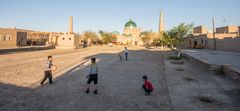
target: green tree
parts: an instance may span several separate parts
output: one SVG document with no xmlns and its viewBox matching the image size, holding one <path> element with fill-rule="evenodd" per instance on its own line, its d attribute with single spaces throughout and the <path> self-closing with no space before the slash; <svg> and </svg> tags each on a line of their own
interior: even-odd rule
<svg viewBox="0 0 240 111">
<path fill-rule="evenodd" d="M 101 30 L 99 32 L 100 36 L 101 34 L 102 42 L 106 44 L 114 42 L 118 41 L 117 40 L 117 36 L 114 34 L 107 32 L 105 32 Z"/>
<path fill-rule="evenodd" d="M 194 24 L 192 23 L 188 24 L 182 23 L 181 22 L 178 26 L 174 27 L 168 31 L 168 33 L 170 37 L 175 39 L 175 41 L 173 41 L 174 46 L 175 45 L 180 45 L 183 41 L 185 36 L 186 38 L 190 33 L 191 35 Z"/>
<path fill-rule="evenodd" d="M 153 43 L 155 44 L 153 45 L 161 46 L 159 45 L 164 46 L 171 46 L 172 49 L 173 47 L 181 44 L 184 39 L 184 37 L 185 37 L 191 33 L 193 28 L 193 23 L 188 24 L 182 23 L 181 23 L 177 26 L 176 26 L 169 30 L 165 32 L 162 32 L 158 35 L 160 36 L 156 38 Z"/>
<path fill-rule="evenodd" d="M 84 41 L 89 41 L 90 42 L 89 45 L 99 43 L 100 41 L 100 40 L 96 32 L 90 31 L 85 31 L 83 35 L 84 39 Z"/>
</svg>

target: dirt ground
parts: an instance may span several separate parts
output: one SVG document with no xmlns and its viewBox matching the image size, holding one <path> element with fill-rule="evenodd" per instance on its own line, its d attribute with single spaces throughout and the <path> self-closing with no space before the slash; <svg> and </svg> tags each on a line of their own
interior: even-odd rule
<svg viewBox="0 0 240 111">
<path fill-rule="evenodd" d="M 190 61 L 184 58 L 184 64 L 178 64 L 174 63 L 170 60 L 166 59 L 165 64 L 166 70 L 165 72 L 167 80 L 170 98 L 171 98 L 174 111 L 239 111 L 240 107 L 239 105 L 240 101 L 240 86 L 239 82 L 231 80 L 227 77 L 223 75 L 218 73 L 214 73 L 207 68 L 194 62 L 195 61 Z"/>
<path fill-rule="evenodd" d="M 168 51 L 161 51 L 153 49 L 147 49 L 140 47 L 129 47 L 129 61 L 120 61 L 118 55 L 123 50 L 123 46 L 111 47 L 101 46 L 103 47 L 94 47 L 87 49 L 83 49 L 72 51 L 63 51 L 55 50 L 31 52 L 29 58 L 22 57 L 27 54 L 25 53 L 6 55 L 0 55 L 0 61 L 2 61 L 0 67 L 0 111 L 25 111 L 29 110 L 34 111 L 44 111 L 48 110 L 55 111 L 64 111 L 68 110 L 73 111 L 174 111 L 206 111 L 219 111 L 223 109 L 226 111 L 237 111 L 238 106 L 237 103 L 239 99 L 231 96 L 237 96 L 240 92 L 231 93 L 231 90 L 239 90 L 239 85 L 218 75 L 213 75 L 208 71 L 203 68 L 191 63 L 186 60 L 184 65 L 171 64 L 170 60 L 165 58 Z M 97 95 L 92 94 L 92 89 L 90 94 L 85 94 L 86 85 L 89 62 L 84 63 L 82 67 L 78 67 L 64 74 L 58 74 L 59 71 L 54 75 L 54 84 L 51 85 L 47 83 L 42 87 L 38 85 L 42 77 L 42 71 L 44 68 L 44 64 L 45 56 L 50 55 L 48 54 L 54 55 L 54 62 L 58 67 L 59 70 L 64 70 L 76 63 L 87 60 L 91 57 L 96 57 L 99 68 L 99 82 L 98 86 L 99 94 Z M 141 87 L 143 83 L 142 78 L 143 75 L 147 75 L 149 79 L 153 84 L 155 89 L 151 96 L 145 96 Z M 203 96 L 211 98 L 214 102 L 205 104 L 198 99 Z"/>
</svg>

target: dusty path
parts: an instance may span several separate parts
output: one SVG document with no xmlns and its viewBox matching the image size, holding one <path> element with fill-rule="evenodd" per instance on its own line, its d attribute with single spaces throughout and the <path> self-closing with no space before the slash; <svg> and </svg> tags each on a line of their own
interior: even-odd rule
<svg viewBox="0 0 240 111">
<path fill-rule="evenodd" d="M 174 64 L 169 60 L 164 58 L 167 52 L 161 52 L 154 49 L 146 49 L 139 47 L 130 47 L 130 57 L 129 61 L 119 61 L 118 54 L 124 47 L 101 47 L 96 49 L 90 49 L 82 51 L 60 55 L 56 55 L 55 62 L 64 69 L 64 66 L 71 64 L 76 61 L 88 59 L 91 57 L 96 57 L 99 68 L 99 83 L 98 87 L 99 91 L 99 95 L 89 94 L 85 94 L 86 84 L 87 79 L 86 75 L 89 69 L 89 62 L 84 63 L 84 67 L 79 67 L 64 74 L 55 77 L 53 85 L 46 84 L 42 87 L 27 87 L 21 84 L 22 81 L 39 80 L 41 75 L 27 75 L 24 73 L 19 73 L 19 77 L 28 78 L 30 79 L 14 78 L 17 80 L 21 80 L 21 82 L 16 82 L 15 84 L 11 84 L 11 78 L 6 81 L 7 83 L 0 81 L 0 111 L 44 111 L 48 110 L 53 111 L 238 111 L 239 109 L 240 93 L 240 88 L 239 84 L 226 78 L 225 76 L 212 73 L 204 67 L 195 63 L 185 60 L 185 64 Z M 141 77 L 146 74 L 154 85 L 155 89 L 151 96 L 145 96 L 141 86 L 143 82 Z M 42 58 L 36 58 L 35 60 L 28 62 L 36 65 L 27 67 L 23 60 L 20 60 L 22 65 L 12 64 L 10 65 L 20 69 L 25 70 L 29 68 L 38 68 L 37 64 L 42 63 Z M 4 71 L 11 72 L 10 70 L 4 69 L 7 67 L 3 67 Z"/>
<path fill-rule="evenodd" d="M 1 93 L 6 95 L 0 97 L 4 97 L 0 104 L 0 109 L 5 111 L 10 110 L 33 110 L 31 111 L 52 110 L 64 111 L 66 110 L 89 111 L 158 111 L 171 111 L 171 106 L 170 106 L 168 93 L 166 85 L 166 79 L 163 78 L 164 73 L 162 69 L 164 67 L 162 63 L 164 62 L 160 52 L 156 52 L 144 50 L 130 50 L 130 57 L 129 61 L 119 61 L 118 55 L 114 53 L 100 53 L 94 56 L 98 59 L 99 71 L 100 69 L 99 78 L 99 95 L 89 94 L 85 94 L 84 92 L 87 79 L 86 80 L 86 75 L 88 71 L 88 66 L 82 68 L 78 68 L 68 73 L 58 77 L 54 81 L 54 85 L 47 85 L 33 89 L 24 88 L 5 84 L 0 86 L 4 86 L 6 90 Z M 141 86 L 143 82 L 141 77 L 146 74 L 155 86 L 155 90 L 151 96 L 145 96 Z M 6 93 L 12 90 L 12 92 L 7 94 Z"/>
</svg>

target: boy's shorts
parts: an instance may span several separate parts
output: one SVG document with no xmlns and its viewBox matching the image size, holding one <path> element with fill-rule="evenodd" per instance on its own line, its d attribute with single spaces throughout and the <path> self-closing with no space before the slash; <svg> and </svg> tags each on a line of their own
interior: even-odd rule
<svg viewBox="0 0 240 111">
<path fill-rule="evenodd" d="M 90 84 L 93 80 L 94 84 L 97 84 L 98 80 L 98 75 L 96 74 L 90 74 L 89 78 L 87 82 L 87 84 Z"/>
</svg>

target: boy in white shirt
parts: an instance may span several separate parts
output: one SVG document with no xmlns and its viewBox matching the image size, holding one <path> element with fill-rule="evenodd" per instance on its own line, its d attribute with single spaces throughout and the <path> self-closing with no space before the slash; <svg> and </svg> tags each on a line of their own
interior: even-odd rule
<svg viewBox="0 0 240 111">
<path fill-rule="evenodd" d="M 87 83 L 88 85 L 87 90 L 84 92 L 88 94 L 90 91 L 90 85 L 93 80 L 94 84 L 94 88 L 95 86 L 94 94 L 97 94 L 97 89 L 98 75 L 98 67 L 96 63 L 96 58 L 91 58 L 91 62 L 89 74 L 87 77 L 88 79 Z"/>
</svg>

